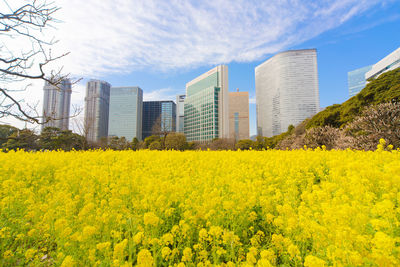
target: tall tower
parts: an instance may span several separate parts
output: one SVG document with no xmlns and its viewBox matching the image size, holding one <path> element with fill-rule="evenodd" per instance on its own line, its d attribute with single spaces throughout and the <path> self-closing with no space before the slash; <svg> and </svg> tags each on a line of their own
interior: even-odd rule
<svg viewBox="0 0 400 267">
<path fill-rule="evenodd" d="M 99 142 L 102 137 L 108 137 L 109 108 L 110 98 L 110 84 L 104 81 L 96 80 L 90 80 L 87 84 L 86 90 L 85 105 L 84 132 L 85 136 L 89 142 L 94 143 Z"/>
<path fill-rule="evenodd" d="M 110 95 L 109 122 L 108 136 L 112 136 L 125 137 L 128 141 L 132 141 L 135 137 L 141 140 L 142 138 L 142 117 L 143 93 L 141 88 L 137 87 L 112 87 Z"/>
<path fill-rule="evenodd" d="M 57 86 L 53 85 L 46 81 L 44 87 L 43 113 L 43 117 L 42 122 L 44 123 L 42 126 L 42 130 L 46 127 L 54 127 L 58 128 L 62 130 L 68 130 L 69 126 L 70 106 L 71 92 L 71 83 L 69 79 L 63 79 Z"/>
<path fill-rule="evenodd" d="M 224 65 L 219 65 L 186 84 L 186 97 L 184 105 L 184 132 L 188 141 L 192 141 L 207 142 L 211 141 L 215 138 L 229 138 L 229 106 L 228 83 L 228 67 Z"/>
<path fill-rule="evenodd" d="M 256 94 L 257 129 L 258 135 L 270 137 L 281 133 L 287 131 L 289 125 L 295 126 L 307 118 L 316 114 L 319 110 L 319 92 L 318 81 L 317 58 L 317 53 L 316 49 L 306 49 L 302 50 L 295 50 L 283 52 L 276 55 L 266 61 L 255 68 Z"/>
<path fill-rule="evenodd" d="M 236 140 L 249 139 L 249 92 L 239 92 L 239 88 L 236 92 L 229 92 L 229 120 L 230 134 L 232 138 Z"/>
<path fill-rule="evenodd" d="M 176 132 L 184 133 L 184 103 L 186 96 L 187 95 L 177 95 L 176 100 Z"/>
</svg>

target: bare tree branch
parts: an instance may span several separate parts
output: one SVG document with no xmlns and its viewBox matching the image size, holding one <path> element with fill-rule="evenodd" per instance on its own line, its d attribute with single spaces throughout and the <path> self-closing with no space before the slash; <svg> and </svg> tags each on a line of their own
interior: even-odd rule
<svg viewBox="0 0 400 267">
<path fill-rule="evenodd" d="M 48 69 L 50 64 L 68 55 L 68 53 L 53 56 L 51 46 L 58 42 L 51 38 L 45 38 L 44 31 L 52 25 L 50 24 L 57 21 L 53 16 L 60 8 L 55 5 L 55 2 L 49 2 L 45 0 L 28 0 L 27 3 L 14 9 L 10 6 L 10 12 L 6 13 L 0 11 L 0 36 L 2 37 L 0 43 L 0 117 L 10 116 L 26 122 L 41 124 L 49 122 L 46 117 L 42 120 L 36 107 L 25 103 L 15 96 L 14 92 L 19 91 L 26 90 L 27 86 L 21 90 L 10 87 L 17 82 L 40 80 L 58 88 L 62 81 L 67 78 L 70 74 L 63 74 L 63 69 L 61 66 L 57 71 Z M 22 50 L 18 52 L 10 43 L 15 42 L 16 39 L 24 45 Z M 79 81 L 71 82 L 74 84 Z"/>
</svg>

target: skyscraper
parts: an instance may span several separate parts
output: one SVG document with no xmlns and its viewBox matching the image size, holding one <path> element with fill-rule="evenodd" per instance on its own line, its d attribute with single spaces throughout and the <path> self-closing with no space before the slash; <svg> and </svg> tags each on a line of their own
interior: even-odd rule
<svg viewBox="0 0 400 267">
<path fill-rule="evenodd" d="M 194 141 L 207 142 L 211 141 L 215 138 L 229 138 L 229 107 L 228 84 L 228 67 L 224 65 L 220 65 L 203 74 L 186 84 L 186 97 L 184 107 L 184 132 L 188 141 Z"/>
<path fill-rule="evenodd" d="M 142 137 L 143 139 L 156 133 L 161 131 L 164 132 L 176 132 L 176 104 L 172 101 L 143 101 L 143 120 Z"/>
<path fill-rule="evenodd" d="M 112 87 L 110 93 L 109 120 L 109 124 L 108 135 L 111 136 L 125 137 L 128 141 L 132 141 L 134 137 L 135 137 L 141 140 L 142 136 L 142 120 L 143 98 L 143 93 L 141 88 L 137 87 Z"/>
<path fill-rule="evenodd" d="M 348 79 L 349 95 L 350 97 L 354 96 L 360 92 L 366 85 L 367 82 L 365 78 L 365 74 L 372 68 L 372 65 L 368 66 L 367 66 L 348 72 Z"/>
<path fill-rule="evenodd" d="M 315 114 L 319 111 L 319 90 L 318 85 L 317 54 L 316 49 L 307 49 L 303 50 L 295 50 L 283 52 L 276 55 L 266 61 L 255 68 L 256 94 L 257 130 L 259 135 L 270 137 L 286 131 L 289 125 L 297 125 L 305 119 Z"/>
<path fill-rule="evenodd" d="M 237 89 L 237 92 L 229 92 L 229 122 L 231 138 L 233 138 L 236 140 L 249 139 L 249 96 L 248 92 L 239 92 L 239 89 Z"/>
<path fill-rule="evenodd" d="M 186 95 L 177 95 L 176 102 L 176 132 L 180 132 L 183 133 L 184 131 L 184 102 Z"/>
<path fill-rule="evenodd" d="M 94 143 L 99 142 L 102 137 L 108 137 L 109 108 L 110 98 L 110 84 L 104 81 L 96 80 L 90 80 L 87 84 L 86 91 L 85 104 L 84 133 L 88 141 Z"/>
<path fill-rule="evenodd" d="M 367 80 L 371 78 L 376 78 L 380 76 L 383 73 L 400 67 L 400 47 L 394 51 L 378 62 L 372 66 L 371 70 L 366 73 L 365 75 L 365 79 Z"/>
<path fill-rule="evenodd" d="M 57 86 L 53 85 L 46 81 L 44 87 L 43 113 L 43 117 L 42 122 L 44 123 L 42 126 L 42 130 L 46 127 L 54 127 L 58 128 L 62 130 L 68 130 L 69 126 L 70 109 L 71 89 L 71 83 L 69 79 L 64 79 Z"/>
</svg>

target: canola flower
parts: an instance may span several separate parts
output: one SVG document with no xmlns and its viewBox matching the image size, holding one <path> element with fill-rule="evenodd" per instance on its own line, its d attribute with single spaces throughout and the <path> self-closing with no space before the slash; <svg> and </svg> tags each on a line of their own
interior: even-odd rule
<svg viewBox="0 0 400 267">
<path fill-rule="evenodd" d="M 390 151 L 382 141 L 376 152 L 311 150 L 281 151 L 203 151 L 137 151 L 40 152 L 30 153 L 21 151 L 0 153 L 0 266 L 28 265 L 85 266 L 277 266 L 400 266 L 400 154 L 398 150 Z"/>
</svg>

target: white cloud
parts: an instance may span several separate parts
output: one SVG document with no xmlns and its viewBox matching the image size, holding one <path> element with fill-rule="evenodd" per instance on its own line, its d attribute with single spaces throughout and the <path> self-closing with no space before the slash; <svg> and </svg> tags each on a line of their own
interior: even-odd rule
<svg viewBox="0 0 400 267">
<path fill-rule="evenodd" d="M 173 100 L 175 101 L 177 93 L 176 94 L 176 90 L 174 90 L 171 88 L 164 88 L 162 89 L 154 90 L 150 92 L 144 91 L 143 94 L 143 101 L 152 101 L 169 100 Z"/>
<path fill-rule="evenodd" d="M 256 98 L 255 97 L 251 97 L 250 99 L 249 97 L 249 104 L 256 104 Z"/>
<path fill-rule="evenodd" d="M 244 62 L 261 59 L 267 55 L 305 41 L 339 25 L 351 18 L 388 1 L 376 0 L 265 1 L 229 0 L 198 1 L 165 0 L 143 0 L 139 1 L 125 0 L 61 0 L 57 2 L 62 8 L 58 15 L 64 22 L 58 25 L 57 37 L 61 40 L 59 50 L 71 51 L 71 55 L 67 57 L 65 63 L 69 71 L 77 75 L 96 76 L 117 72 L 128 73 L 136 69 L 143 68 L 154 70 L 164 70 L 190 68 L 205 65 L 211 65 L 233 61 Z"/>
<path fill-rule="evenodd" d="M 98 78 L 115 73 L 129 73 L 138 69 L 146 69 L 154 72 L 193 68 L 200 66 L 233 62 L 249 62 L 261 59 L 267 55 L 303 42 L 339 25 L 352 18 L 380 5 L 385 5 L 396 0 L 291 0 L 287 1 L 225 0 L 202 1 L 174 0 L 166 1 L 160 0 L 58 0 L 54 3 L 62 8 L 54 16 L 63 22 L 54 24 L 55 29 L 44 33 L 48 37 L 54 36 L 61 41 L 55 45 L 52 53 L 56 55 L 70 50 L 71 54 L 56 62 L 60 65 L 65 65 L 64 70 L 77 77 Z M 43 94 L 43 82 L 35 84 L 25 92 L 16 95 L 30 103 L 41 102 Z M 144 94 L 144 100 L 175 99 L 175 92 L 169 87 Z M 72 103 L 83 106 L 84 84 L 77 84 L 72 95 Z M 20 52 L 31 47 L 25 43 L 17 40 L 7 40 L 2 38 L 0 45 L 7 41 L 8 47 Z M 19 6 L 24 0 L 0 1 L 0 10 L 7 11 L 6 1 L 13 6 Z M 38 107 L 39 113 L 41 109 L 40 103 Z"/>
</svg>

